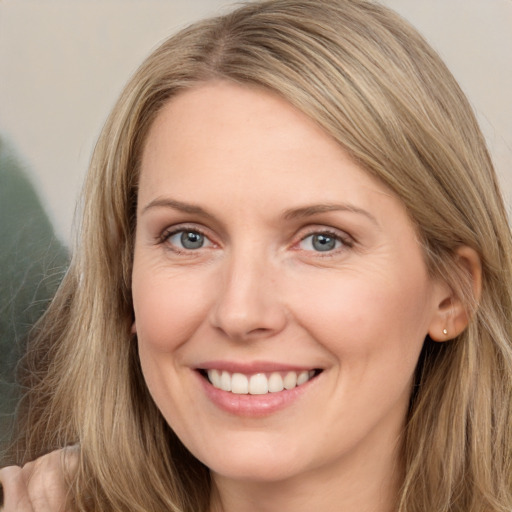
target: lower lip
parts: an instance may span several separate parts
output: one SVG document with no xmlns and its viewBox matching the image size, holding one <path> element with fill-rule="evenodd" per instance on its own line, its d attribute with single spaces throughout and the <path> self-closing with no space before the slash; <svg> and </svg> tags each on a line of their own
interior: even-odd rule
<svg viewBox="0 0 512 512">
<path fill-rule="evenodd" d="M 277 412 L 291 405 L 301 397 L 310 387 L 313 382 L 317 380 L 317 377 L 303 384 L 292 389 L 274 393 L 268 393 L 263 395 L 237 394 L 225 391 L 214 387 L 207 379 L 197 372 L 196 372 L 206 394 L 209 399 L 218 407 L 224 411 L 235 415 L 247 417 L 263 417 Z"/>
</svg>

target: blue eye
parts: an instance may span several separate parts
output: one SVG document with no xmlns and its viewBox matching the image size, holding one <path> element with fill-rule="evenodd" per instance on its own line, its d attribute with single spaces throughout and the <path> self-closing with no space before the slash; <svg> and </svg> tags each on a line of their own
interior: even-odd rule
<svg viewBox="0 0 512 512">
<path fill-rule="evenodd" d="M 332 251 L 341 247 L 342 246 L 342 242 L 338 236 L 333 235 L 329 233 L 315 233 L 308 236 L 301 240 L 300 245 L 300 249 L 321 252 L 327 252 Z"/>
<path fill-rule="evenodd" d="M 187 230 L 182 230 L 171 234 L 167 237 L 167 241 L 172 245 L 181 249 L 190 250 L 196 250 L 211 245 L 211 243 L 206 236 L 201 233 L 197 231 Z"/>
</svg>

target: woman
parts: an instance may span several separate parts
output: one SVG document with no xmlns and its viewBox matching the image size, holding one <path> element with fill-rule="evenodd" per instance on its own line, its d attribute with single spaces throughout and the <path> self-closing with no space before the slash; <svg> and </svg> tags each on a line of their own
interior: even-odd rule
<svg viewBox="0 0 512 512">
<path fill-rule="evenodd" d="M 275 510 L 478 511 L 511 510 L 510 392 L 512 388 L 510 231 L 490 159 L 468 102 L 440 59 L 411 27 L 384 7 L 361 0 L 274 0 L 247 4 L 227 16 L 200 22 L 168 40 L 147 59 L 123 92 L 98 141 L 85 188 L 80 233 L 71 267 L 50 309 L 39 324 L 24 365 L 28 391 L 20 409 L 19 429 L 11 463 L 27 467 L 2 469 L 7 510 L 55 510 L 65 502 L 73 510 L 271 511 Z"/>
</svg>

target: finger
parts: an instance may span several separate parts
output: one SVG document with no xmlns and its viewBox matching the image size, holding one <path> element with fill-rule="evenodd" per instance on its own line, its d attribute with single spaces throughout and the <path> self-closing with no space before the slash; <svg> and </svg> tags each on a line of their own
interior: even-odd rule
<svg viewBox="0 0 512 512">
<path fill-rule="evenodd" d="M 69 487 L 68 482 L 75 470 L 77 465 L 77 450 L 70 448 L 52 452 L 24 466 L 26 484 L 28 491 L 30 502 L 35 512 L 60 512 L 68 509 L 69 495 Z"/>
<path fill-rule="evenodd" d="M 71 447 L 55 451 L 43 456 L 36 460 L 27 464 L 21 468 L 13 466 L 0 470 L 0 481 L 3 485 L 4 491 L 4 507 L 1 512 L 62 512 L 70 508 L 69 489 L 69 480 L 74 474 L 78 465 L 78 455 L 79 451 L 77 447 Z"/>
<path fill-rule="evenodd" d="M 9 466 L 0 470 L 0 480 L 3 490 L 3 505 L 2 512 L 35 512 L 31 504 L 22 469 L 16 466 Z"/>
</svg>

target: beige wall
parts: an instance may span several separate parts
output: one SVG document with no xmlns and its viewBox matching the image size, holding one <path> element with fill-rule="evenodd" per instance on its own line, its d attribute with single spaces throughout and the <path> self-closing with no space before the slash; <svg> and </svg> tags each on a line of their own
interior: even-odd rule
<svg viewBox="0 0 512 512">
<path fill-rule="evenodd" d="M 0 137 L 8 139 L 30 171 L 60 236 L 65 241 L 69 240 L 74 205 L 95 139 L 108 112 L 126 80 L 147 53 L 166 36 L 186 24 L 206 15 L 223 12 L 231 2 L 227 0 L 0 0 Z M 471 99 L 488 140 L 510 205 L 512 198 L 512 41 L 512 0 L 382 0 L 385 4 L 397 10 L 416 25 L 443 56 Z"/>
</svg>

